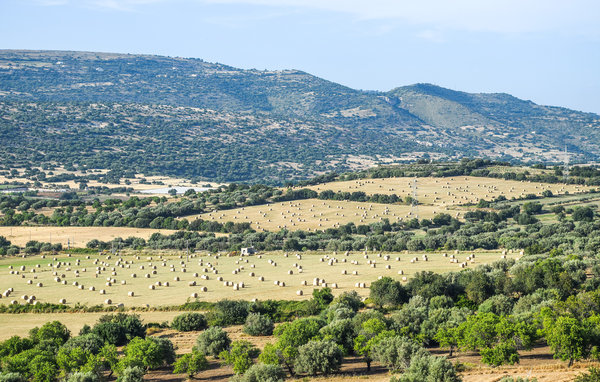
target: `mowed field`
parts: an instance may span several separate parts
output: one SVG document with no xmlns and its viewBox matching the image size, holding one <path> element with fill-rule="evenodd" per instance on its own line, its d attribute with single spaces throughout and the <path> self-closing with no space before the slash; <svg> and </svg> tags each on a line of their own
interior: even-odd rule
<svg viewBox="0 0 600 382">
<path fill-rule="evenodd" d="M 483 177 L 461 176 L 462 177 L 439 178 L 434 177 L 420 178 L 403 177 L 379 179 L 364 179 L 349 181 L 335 182 L 306 187 L 318 191 L 328 190 L 349 192 L 362 191 L 368 195 L 377 194 L 395 194 L 402 197 L 413 196 L 413 185 L 416 178 L 417 190 L 417 198 L 420 204 L 427 204 L 439 206 L 448 206 L 475 203 L 482 199 L 491 200 L 501 196 L 511 199 L 512 197 L 519 198 L 529 194 L 541 195 L 543 191 L 549 190 L 555 195 L 588 191 L 592 187 L 576 185 L 540 183 L 489 178 Z"/>
<path fill-rule="evenodd" d="M 8 227 L 4 226 L 0 228 L 0 236 L 3 236 L 13 244 L 23 247 L 28 241 L 33 240 L 41 242 L 49 242 L 53 244 L 60 243 L 66 248 L 68 241 L 72 247 L 85 248 L 87 243 L 93 239 L 97 239 L 103 241 L 110 241 L 119 237 L 124 239 L 130 237 L 139 237 L 147 240 L 153 233 L 158 232 L 169 235 L 177 231 L 164 229 L 144 229 L 125 227 L 59 227 L 47 226 L 41 227 L 31 226 L 22 226 Z"/>
<path fill-rule="evenodd" d="M 196 218 L 223 223 L 230 221 L 237 222 L 250 222 L 254 230 L 277 231 L 281 229 L 314 231 L 335 227 L 352 222 L 357 225 L 374 223 L 387 218 L 391 222 L 400 221 L 418 217 L 432 219 L 436 214 L 447 213 L 456 218 L 462 218 L 470 208 L 465 204 L 475 204 L 482 199 L 491 200 L 500 196 L 520 198 L 530 194 L 540 195 L 548 189 L 555 195 L 582 193 L 589 191 L 591 187 L 575 185 L 536 183 L 477 177 L 454 177 L 450 178 L 417 178 L 417 197 L 419 205 L 416 211 L 412 206 L 403 204 L 390 204 L 312 199 L 273 203 L 267 205 L 255 206 L 213 212 L 186 217 L 191 220 Z M 368 179 L 330 183 L 308 187 L 318 192 L 325 190 L 353 192 L 362 191 L 368 195 L 377 194 L 396 194 L 404 198 L 413 195 L 414 178 L 391 178 L 387 179 Z"/>
<path fill-rule="evenodd" d="M 500 251 L 478 251 L 454 254 L 427 253 L 428 261 L 424 261 L 423 253 L 378 253 L 350 252 L 347 256 L 343 253 L 307 252 L 287 255 L 281 252 L 271 252 L 256 256 L 236 257 L 194 254 L 187 260 L 185 255 L 150 255 L 146 254 L 122 256 L 98 255 L 89 256 L 61 254 L 23 258 L 5 258 L 0 261 L 0 293 L 12 287 L 15 291 L 8 297 L 3 297 L 0 302 L 5 304 L 13 300 L 21 304 L 27 303 L 22 296 L 35 296 L 37 301 L 55 303 L 64 298 L 69 306 L 78 303 L 91 305 L 104 304 L 110 299 L 110 304 L 122 304 L 126 307 L 147 306 L 165 306 L 178 304 L 197 299 L 191 295 L 197 292 L 200 301 L 217 301 L 223 299 L 309 299 L 314 287 L 332 286 L 334 295 L 351 290 L 356 290 L 364 297 L 368 296 L 370 284 L 380 276 L 389 276 L 405 282 L 416 272 L 427 270 L 441 273 L 462 270 L 460 263 L 467 262 L 467 267 L 496 261 L 501 258 Z M 313 286 L 315 277 L 323 281 L 319 286 Z M 508 252 L 507 258 L 517 258 L 517 253 Z M 474 262 L 468 262 L 467 257 L 475 254 Z M 459 263 L 451 263 L 450 256 L 455 256 Z M 304 295 L 297 295 L 301 289 Z"/>
<path fill-rule="evenodd" d="M 357 225 L 375 223 L 387 218 L 391 222 L 409 219 L 414 217 L 425 218 L 432 218 L 437 213 L 445 212 L 460 217 L 461 211 L 452 210 L 438 206 L 420 205 L 414 214 L 411 206 L 396 204 L 390 205 L 375 203 L 310 199 L 287 202 L 281 202 L 258 206 L 245 207 L 236 209 L 219 211 L 188 217 L 190 221 L 197 217 L 211 221 L 217 221 L 223 223 L 230 221 L 235 222 L 250 222 L 255 230 L 276 231 L 281 229 L 314 231 L 335 227 L 352 222 Z"/>
</svg>

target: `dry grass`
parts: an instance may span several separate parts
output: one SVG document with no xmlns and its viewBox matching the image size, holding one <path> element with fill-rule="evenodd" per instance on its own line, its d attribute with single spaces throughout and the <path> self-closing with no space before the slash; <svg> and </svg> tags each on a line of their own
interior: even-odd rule
<svg viewBox="0 0 600 382">
<path fill-rule="evenodd" d="M 455 177 L 451 178 L 417 178 L 418 189 L 417 196 L 420 205 L 416 211 L 409 205 L 398 204 L 388 205 L 376 203 L 323 200 L 313 199 L 274 203 L 260 206 L 254 206 L 213 212 L 188 217 L 188 219 L 200 218 L 223 223 L 230 221 L 237 222 L 250 222 L 254 230 L 277 231 L 281 229 L 314 231 L 335 227 L 352 222 L 357 225 L 374 223 L 386 218 L 391 222 L 406 220 L 414 217 L 431 219 L 435 214 L 446 213 L 460 219 L 470 208 L 465 204 L 475 204 L 482 199 L 491 200 L 503 196 L 510 200 L 513 196 L 518 198 L 530 194 L 541 195 L 546 189 L 557 195 L 568 193 L 572 194 L 588 191 L 589 187 L 576 185 L 548 184 L 475 177 Z M 376 194 L 396 194 L 402 197 L 413 196 L 413 188 L 414 178 L 390 178 L 388 179 L 368 179 L 330 183 L 308 187 L 316 191 L 330 190 L 351 192 L 362 191 L 369 195 Z"/>
<path fill-rule="evenodd" d="M 428 253 L 429 261 L 422 261 L 422 254 L 412 253 L 384 253 L 381 258 L 375 253 L 369 253 L 366 260 L 362 252 L 353 252 L 348 255 L 319 252 L 302 253 L 300 261 L 293 253 L 287 257 L 281 252 L 272 252 L 261 255 L 241 258 L 235 257 L 198 255 L 186 261 L 185 256 L 173 255 L 154 255 L 150 261 L 143 253 L 138 260 L 134 255 L 123 256 L 119 263 L 116 256 L 94 255 L 89 259 L 82 255 L 59 255 L 53 262 L 53 256 L 21 258 L 7 258 L 0 260 L 0 291 L 13 287 L 15 292 L 10 298 L 23 303 L 22 295 L 35 295 L 38 301 L 57 303 L 59 299 L 66 298 L 69 305 L 79 302 L 90 305 L 103 304 L 106 299 L 111 299 L 113 304 L 123 303 L 127 307 L 148 305 L 157 306 L 181 304 L 187 301 L 193 293 L 198 293 L 201 301 L 217 301 L 225 298 L 250 300 L 254 298 L 263 299 L 308 299 L 313 291 L 313 278 L 325 279 L 329 286 L 335 282 L 339 287 L 333 290 L 334 294 L 356 289 L 362 296 L 368 296 L 370 283 L 380 276 L 389 276 L 399 279 L 410 276 L 419 271 L 428 270 L 441 273 L 460 270 L 459 264 L 452 263 L 440 253 Z M 456 254 L 460 262 L 465 261 L 468 255 L 475 253 L 477 264 L 489 263 L 500 259 L 500 251 L 477 251 Z M 225 281 L 237 284 L 244 282 L 245 287 L 235 291 L 232 286 L 223 286 Z M 324 256 L 335 258 L 339 261 L 330 266 Z M 25 265 L 25 270 L 15 274 L 10 274 L 9 264 L 13 266 L 13 273 Z M 355 287 L 357 282 L 366 283 L 366 288 Z M 156 286 L 157 282 L 169 282 L 169 286 Z M 56 276 L 66 281 L 66 285 L 55 281 Z M 285 287 L 275 285 L 275 281 L 285 282 Z M 368 261 L 376 261 L 376 267 L 369 266 Z M 106 285 L 108 279 L 116 279 L 110 286 Z M 297 290 L 303 290 L 304 296 L 297 296 Z M 217 270 L 218 274 L 211 272 L 210 264 Z M 516 258 L 516 254 L 509 253 L 508 258 Z M 127 296 L 130 291 L 134 291 L 135 297 Z M 196 286 L 188 286 L 191 281 L 196 281 Z M 419 261 L 411 263 L 413 257 L 418 257 Z M 306 281 L 309 286 L 301 286 L 302 281 Z M 302 274 L 295 265 L 302 266 Z M 96 274 L 97 267 L 101 267 L 100 274 Z M 202 292 L 201 287 L 206 287 L 208 292 Z M 0 303 L 7 303 L 9 299 L 5 298 Z M 185 263 L 186 273 L 183 269 L 181 262 Z M 237 269 L 241 270 L 236 275 L 232 272 Z M 81 290 L 74 282 L 84 286 Z M 107 294 L 98 293 L 103 288 Z M 258 276 L 264 277 L 264 281 L 259 281 Z M 57 263 L 66 263 L 57 268 Z M 155 285 L 155 289 L 149 289 L 150 285 Z M 203 279 L 201 275 L 206 275 L 208 280 Z M 176 276 L 181 281 L 173 281 Z M 43 287 L 35 286 L 41 282 Z M 385 260 L 386 255 L 390 256 L 389 260 Z M 272 266 L 269 260 L 277 264 Z M 217 277 L 224 277 L 220 282 Z M 399 275 L 401 269 L 405 274 Z M 88 290 L 93 286 L 95 291 Z"/>
<path fill-rule="evenodd" d="M 21 313 L 19 314 L 0 314 L 0 327 L 5 328 L 10 328 L 10 330 L 4 330 L 0 331 L 0 341 L 4 340 L 15 335 L 22 336 L 27 336 L 29 331 L 36 326 L 39 327 L 48 322 L 57 320 L 66 325 L 73 335 L 77 335 L 81 329 L 86 324 L 93 327 L 99 317 L 107 313 L 46 313 L 42 314 L 34 313 Z M 171 321 L 174 317 L 183 313 L 180 311 L 172 311 L 168 312 L 135 312 L 135 314 L 139 314 L 141 318 L 145 323 Z"/>
<path fill-rule="evenodd" d="M 476 203 L 481 199 L 492 200 L 502 195 L 509 199 L 513 197 L 522 197 L 528 194 L 541 195 L 544 190 L 550 190 L 555 195 L 588 191 L 591 187 L 576 185 L 525 182 L 481 177 L 461 176 L 462 177 L 438 178 L 417 178 L 418 198 L 420 204 L 440 206 L 447 206 L 460 205 L 468 203 Z M 402 177 L 398 178 L 374 179 L 365 179 L 339 182 L 335 182 L 307 187 L 316 191 L 328 190 L 353 192 L 360 191 L 370 194 L 396 194 L 404 198 L 413 195 L 413 188 L 414 178 Z"/>
<path fill-rule="evenodd" d="M 257 230 L 276 231 L 285 228 L 291 230 L 301 230 L 312 231 L 335 227 L 352 222 L 358 225 L 378 222 L 386 218 L 391 222 L 414 217 L 411 206 L 397 204 L 391 205 L 372 203 L 341 201 L 326 201 L 315 199 L 308 199 L 289 202 L 273 203 L 266 205 L 246 207 L 209 213 L 188 217 L 190 221 L 197 217 L 211 221 L 217 221 L 223 223 L 230 221 L 235 222 L 250 222 L 253 228 Z M 459 212 L 436 206 L 424 205 L 418 207 L 418 218 L 432 218 L 437 213 L 447 212 L 455 216 Z"/>
<path fill-rule="evenodd" d="M 68 240 L 72 247 L 86 247 L 86 244 L 93 239 L 97 239 L 103 241 L 110 241 L 116 238 L 139 237 L 147 240 L 153 233 L 158 232 L 167 235 L 174 233 L 174 230 L 158 229 L 144 229 L 125 227 L 53 227 L 51 226 L 39 227 L 15 226 L 17 227 L 0 227 L 0 236 L 3 236 L 13 244 L 23 246 L 30 240 L 34 240 L 42 242 L 61 243 L 66 249 Z"/>
<path fill-rule="evenodd" d="M 186 179 L 180 178 L 175 178 L 164 176 L 146 176 L 137 173 L 134 179 L 129 179 L 130 183 L 126 185 L 124 181 L 120 184 L 101 183 L 95 180 L 90 180 L 87 186 L 94 187 L 106 187 L 111 188 L 124 187 L 133 188 L 133 194 L 145 190 L 160 188 L 171 186 L 192 187 L 201 187 L 200 184 L 193 183 Z M 42 187 L 50 189 L 57 188 L 70 188 L 74 190 L 79 190 L 79 184 L 74 181 L 68 181 L 52 183 L 41 181 Z M 9 182 L 34 183 L 30 180 L 19 176 L 10 178 L 0 175 L 0 183 Z M 77 176 L 87 175 L 78 171 L 72 172 L 60 168 L 53 171 L 55 175 L 71 173 Z M 148 183 L 157 182 L 162 182 L 162 185 L 154 184 L 140 183 L 143 177 Z M 108 170 L 97 170 L 95 173 L 103 174 L 108 172 Z M 210 183 L 214 186 L 221 185 L 213 182 L 202 182 L 202 184 Z M 25 169 L 16 169 L 22 174 Z M 153 194 L 143 194 L 150 197 Z"/>
</svg>

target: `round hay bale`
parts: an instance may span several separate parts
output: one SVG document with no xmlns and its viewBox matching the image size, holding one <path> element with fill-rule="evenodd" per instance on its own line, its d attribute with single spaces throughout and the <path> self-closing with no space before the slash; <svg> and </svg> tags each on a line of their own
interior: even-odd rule
<svg viewBox="0 0 600 382">
<path fill-rule="evenodd" d="M 106 299 L 104 302 L 105 304 L 110 305 L 112 304 L 112 300 L 110 299 Z"/>
<path fill-rule="evenodd" d="M 66 304 L 67 302 L 67 300 L 63 298 L 61 299 L 59 299 L 59 304 Z"/>
<path fill-rule="evenodd" d="M 156 285 L 152 284 L 150 285 L 149 286 L 150 291 L 151 290 L 155 290 L 155 286 Z"/>
<path fill-rule="evenodd" d="M 296 294 L 299 296 L 302 296 L 303 295 L 303 291 L 301 290 L 297 290 Z"/>
<path fill-rule="evenodd" d="M 134 297 L 135 295 L 136 294 L 132 291 L 129 291 L 128 294 L 129 297 Z"/>
</svg>

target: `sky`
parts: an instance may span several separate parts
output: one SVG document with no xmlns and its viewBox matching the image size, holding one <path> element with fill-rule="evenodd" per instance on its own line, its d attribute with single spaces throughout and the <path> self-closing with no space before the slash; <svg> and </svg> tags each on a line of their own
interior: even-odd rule
<svg viewBox="0 0 600 382">
<path fill-rule="evenodd" d="M 0 0 L 0 49 L 42 49 L 154 54 L 176 57 L 193 57 L 247 69 L 298 69 L 356 89 L 388 91 L 396 87 L 417 83 L 428 83 L 469 92 L 503 92 L 541 104 L 559 106 L 600 114 L 600 0 L 259 0 Z"/>
</svg>

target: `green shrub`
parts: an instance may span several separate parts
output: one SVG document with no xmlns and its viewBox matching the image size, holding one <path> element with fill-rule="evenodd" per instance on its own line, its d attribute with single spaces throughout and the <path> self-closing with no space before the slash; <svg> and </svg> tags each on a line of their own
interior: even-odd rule
<svg viewBox="0 0 600 382">
<path fill-rule="evenodd" d="M 326 375 L 339 370 L 343 359 L 343 352 L 333 341 L 311 341 L 306 344 L 299 347 L 297 356 L 295 360 L 294 367 L 295 372 L 300 373 L 305 373 L 311 375 L 315 375 L 319 373 Z"/>
<path fill-rule="evenodd" d="M 171 364 L 175 359 L 175 354 L 171 341 L 167 339 L 151 337 L 144 339 L 135 336 L 124 349 L 124 357 L 119 362 L 119 368 L 124 369 L 128 367 L 143 367 L 146 369 L 155 369 L 166 364 Z"/>
<path fill-rule="evenodd" d="M 97 354 L 100 350 L 103 347 L 104 343 L 101 337 L 94 333 L 90 333 L 71 338 L 61 347 L 68 349 L 79 348 L 88 351 L 93 354 Z"/>
<path fill-rule="evenodd" d="M 12 356 L 34 347 L 34 341 L 28 338 L 22 338 L 18 336 L 14 336 L 0 343 L 0 358 L 7 356 Z"/>
<path fill-rule="evenodd" d="M 199 313 L 185 313 L 174 318 L 171 324 L 171 327 L 179 331 L 184 331 L 182 332 L 191 331 L 198 331 L 206 329 L 207 325 L 207 321 L 204 315 Z"/>
<path fill-rule="evenodd" d="M 192 353 L 185 354 L 176 361 L 174 367 L 174 373 L 186 373 L 189 377 L 193 377 L 193 375 L 201 371 L 208 369 L 208 362 L 205 356 L 200 352 L 196 349 L 193 349 Z"/>
<path fill-rule="evenodd" d="M 258 357 L 260 352 L 253 344 L 248 341 L 242 340 L 232 342 L 230 349 L 222 351 L 219 355 L 219 358 L 223 360 L 225 364 L 232 365 L 233 369 L 236 374 L 243 374 L 252 366 L 254 358 Z"/>
<path fill-rule="evenodd" d="M 132 367 L 126 367 L 122 372 L 117 379 L 117 382 L 142 382 L 145 371 L 142 367 L 136 366 Z"/>
<path fill-rule="evenodd" d="M 56 356 L 56 361 L 61 370 L 62 370 L 66 373 L 70 373 L 74 371 L 79 371 L 79 369 L 87 363 L 88 359 L 92 354 L 90 351 L 82 348 L 74 347 L 61 347 L 58 352 Z"/>
<path fill-rule="evenodd" d="M 231 342 L 231 341 L 227 333 L 217 326 L 214 326 L 207 329 L 200 334 L 197 339 L 197 347 L 200 352 L 207 355 L 211 355 L 217 357 L 220 353 L 228 348 Z"/>
<path fill-rule="evenodd" d="M 274 325 L 272 321 L 268 316 L 262 315 L 259 313 L 250 313 L 247 318 L 245 324 L 243 328 L 244 333 L 254 336 L 268 336 L 273 334 Z"/>
<path fill-rule="evenodd" d="M 133 338 L 136 337 L 144 338 L 146 334 L 145 332 L 145 328 L 138 315 L 130 315 L 122 313 L 110 314 L 100 317 L 99 322 L 93 328 L 91 332 L 101 337 L 104 341 L 117 346 L 120 346 L 125 344 Z"/>
<path fill-rule="evenodd" d="M 346 291 L 341 294 L 332 301 L 332 303 L 337 304 L 343 304 L 351 309 L 356 312 L 364 306 L 364 305 L 360 296 L 356 291 Z"/>
<path fill-rule="evenodd" d="M 235 380 L 237 382 L 284 382 L 286 375 L 282 368 L 277 365 L 263 364 L 259 363 L 252 366 L 242 375 L 238 376 Z"/>
<path fill-rule="evenodd" d="M 320 329 L 320 333 L 325 340 L 331 340 L 343 348 L 344 354 L 348 354 L 352 352 L 354 345 L 355 332 L 351 319 L 348 318 L 342 319 L 335 320 Z"/>
<path fill-rule="evenodd" d="M 127 343 L 127 335 L 126 331 L 124 327 L 118 323 L 112 322 L 103 322 L 95 325 L 91 332 L 101 338 L 105 342 L 117 346 L 121 346 Z"/>
<path fill-rule="evenodd" d="M 53 322 L 48 322 L 38 329 L 33 331 L 34 337 L 33 337 L 36 342 L 50 341 L 59 346 L 63 345 L 70 337 L 70 332 L 67 327 L 58 321 L 51 321 Z"/>
<path fill-rule="evenodd" d="M 249 304 L 247 301 L 237 300 L 221 300 L 215 304 L 213 312 L 210 312 L 208 322 L 209 320 L 210 325 L 223 326 L 235 325 L 244 323 L 249 313 Z"/>
<path fill-rule="evenodd" d="M 424 381 L 447 382 L 458 382 L 462 380 L 456 373 L 455 369 L 451 362 L 444 357 L 436 357 L 431 355 L 425 350 L 414 355 L 410 362 L 410 365 L 404 374 L 397 378 L 392 378 L 390 382 L 409 382 Z"/>
<path fill-rule="evenodd" d="M 371 351 L 372 359 L 384 365 L 394 371 L 404 371 L 409 367 L 411 360 L 419 351 L 424 351 L 423 347 L 406 337 L 395 336 L 383 339 L 372 347 Z"/>
<path fill-rule="evenodd" d="M 25 382 L 26 380 L 20 373 L 12 372 L 7 372 L 5 373 L 0 373 L 0 382 Z"/>
<path fill-rule="evenodd" d="M 588 373 L 580 374 L 576 377 L 575 382 L 596 382 L 600 381 L 600 368 L 592 367 L 588 368 Z"/>
<path fill-rule="evenodd" d="M 72 374 L 66 379 L 66 382 L 99 382 L 100 380 L 99 376 L 95 373 L 91 372 L 76 372 Z"/>
</svg>

